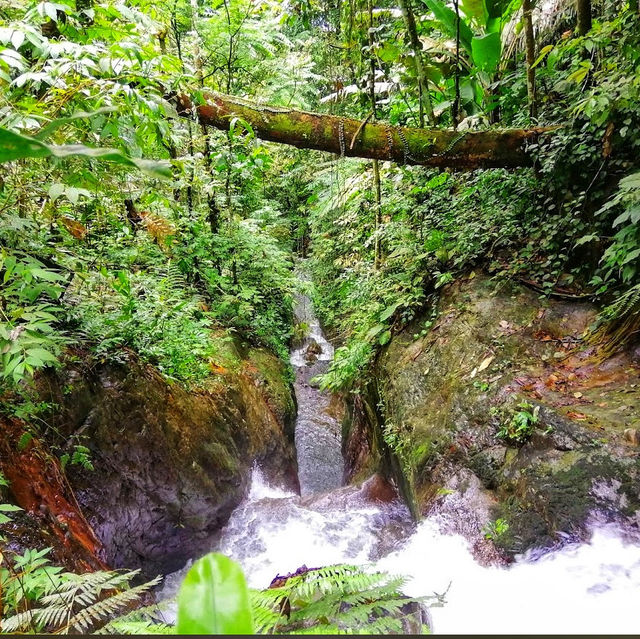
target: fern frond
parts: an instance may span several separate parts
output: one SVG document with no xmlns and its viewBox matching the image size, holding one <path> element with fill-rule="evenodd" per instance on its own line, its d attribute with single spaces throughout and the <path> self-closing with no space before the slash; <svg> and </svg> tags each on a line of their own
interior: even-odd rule
<svg viewBox="0 0 640 639">
<path fill-rule="evenodd" d="M 98 630 L 95 634 L 172 634 L 174 631 L 174 627 L 166 623 L 162 614 L 163 608 L 173 603 L 173 600 L 167 600 L 160 603 L 135 609 L 115 618 Z"/>
<path fill-rule="evenodd" d="M 34 610 L 26 610 L 28 611 L 21 612 L 2 620 L 0 624 L 0 629 L 3 634 L 9 634 L 21 630 L 29 630 L 34 624 Z"/>
<path fill-rule="evenodd" d="M 401 589 L 406 582 L 405 578 L 378 572 L 367 572 L 360 567 L 345 565 L 337 565 L 311 570 L 288 578 L 282 586 L 252 593 L 252 606 L 257 630 L 262 633 L 301 634 L 345 634 L 358 633 L 393 634 L 402 633 L 409 621 L 422 625 L 418 617 L 423 600 L 408 598 L 402 594 Z M 419 606 L 411 611 L 412 604 Z"/>
<path fill-rule="evenodd" d="M 640 330 L 640 282 L 629 289 L 600 313 L 596 326 L 591 331 L 588 341 L 599 346 L 598 360 L 603 360 L 627 346 L 630 340 L 635 340 Z"/>
<path fill-rule="evenodd" d="M 96 602 L 90 606 L 82 609 L 73 616 L 67 624 L 68 628 L 84 632 L 90 628 L 96 623 L 104 620 L 118 611 L 137 600 L 140 596 L 149 590 L 160 582 L 161 577 L 157 577 L 151 581 L 129 589 L 118 592 L 107 598 Z"/>
<path fill-rule="evenodd" d="M 144 621 L 115 621 L 108 624 L 94 634 L 123 635 L 164 635 L 175 634 L 175 628 L 164 623 L 154 622 L 150 620 Z"/>
</svg>

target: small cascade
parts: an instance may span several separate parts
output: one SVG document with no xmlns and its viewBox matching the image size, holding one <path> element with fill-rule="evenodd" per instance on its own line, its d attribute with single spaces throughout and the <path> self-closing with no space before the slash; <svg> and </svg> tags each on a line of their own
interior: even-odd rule
<svg viewBox="0 0 640 639">
<path fill-rule="evenodd" d="M 302 292 L 296 298 L 295 313 L 297 325 L 305 331 L 305 338 L 292 350 L 290 360 L 295 372 L 295 392 L 298 405 L 298 413 L 295 430 L 295 441 L 297 453 L 299 482 L 302 497 L 340 487 L 343 481 L 344 465 L 341 449 L 341 426 L 331 413 L 331 396 L 320 390 L 314 380 L 316 376 L 326 372 L 333 357 L 333 347 L 326 339 L 314 311 L 310 297 Z M 304 274 L 300 272 L 299 279 L 304 282 L 308 280 Z"/>
<path fill-rule="evenodd" d="M 398 546 L 401 540 L 407 538 L 413 528 L 408 510 L 400 501 L 382 506 L 370 502 L 359 489 L 351 486 L 337 489 L 320 495 L 305 498 L 268 486 L 259 470 L 253 469 L 251 492 L 245 502 L 236 509 L 223 530 L 218 551 L 239 561 L 244 568 L 250 585 L 257 588 L 265 588 L 277 573 L 293 572 L 301 566 L 316 567 L 345 562 L 360 564 L 372 563 Z"/>
<path fill-rule="evenodd" d="M 465 538 L 446 532 L 446 522 L 436 515 L 415 526 L 406 507 L 398 501 L 385 502 L 371 501 L 367 487 L 342 486 L 343 467 L 338 422 L 330 415 L 330 397 L 314 386 L 313 377 L 327 369 L 333 353 L 314 314 L 308 295 L 299 295 L 295 317 L 309 328 L 306 336 L 291 353 L 299 413 L 295 431 L 300 476 L 301 496 L 269 485 L 258 468 L 253 470 L 250 494 L 231 516 L 214 549 L 240 562 L 252 587 L 265 589 L 276 575 L 292 572 L 304 564 L 309 568 L 338 563 L 358 564 L 408 577 L 404 591 L 411 596 L 442 595 L 443 606 L 432 607 L 433 630 L 439 634 L 628 633 L 637 631 L 635 606 L 640 587 L 640 540 L 627 540 L 621 531 L 612 526 L 595 526 L 589 543 L 573 544 L 551 552 L 540 551 L 519 557 L 510 567 L 486 567 L 477 563 Z M 168 578 L 161 594 L 167 598 L 175 593 L 186 568 Z"/>
</svg>

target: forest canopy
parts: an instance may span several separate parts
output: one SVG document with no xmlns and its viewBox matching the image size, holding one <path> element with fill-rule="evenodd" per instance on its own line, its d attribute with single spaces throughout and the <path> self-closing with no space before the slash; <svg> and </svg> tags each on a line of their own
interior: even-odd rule
<svg viewBox="0 0 640 639">
<path fill-rule="evenodd" d="M 0 160 L 4 161 L 0 195 L 3 295 L 1 337 L 3 383 L 15 411 L 29 398 L 28 378 L 38 369 L 55 364 L 70 347 L 89 347 L 102 357 L 118 359 L 125 348 L 134 350 L 170 377 L 190 384 L 203 380 L 231 332 L 285 356 L 291 332 L 293 254 L 311 254 L 322 319 L 344 344 L 325 383 L 335 388 L 349 385 L 364 371 L 376 349 L 445 283 L 480 268 L 531 283 L 541 294 L 586 297 L 603 305 L 602 331 L 618 340 L 638 323 L 638 136 L 638 17 L 636 4 L 508 1 L 501 2 L 256 0 L 79 2 L 2 3 Z M 485 170 L 462 173 L 410 165 L 418 163 Z M 297 145 L 300 150 L 265 143 L 260 137 Z M 308 132 L 295 128 L 314 119 Z M 301 147 L 330 150 L 325 156 Z M 373 162 L 348 158 L 363 154 Z"/>
</svg>

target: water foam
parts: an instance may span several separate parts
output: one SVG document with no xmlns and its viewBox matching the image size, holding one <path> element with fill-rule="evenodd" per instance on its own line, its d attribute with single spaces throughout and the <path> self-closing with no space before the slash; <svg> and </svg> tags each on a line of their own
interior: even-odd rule
<svg viewBox="0 0 640 639">
<path fill-rule="evenodd" d="M 640 544 L 625 542 L 621 531 L 611 526 L 596 527 L 589 543 L 573 544 L 533 559 L 531 555 L 521 557 L 509 568 L 483 567 L 474 560 L 468 542 L 460 536 L 442 533 L 435 521 L 425 520 L 403 541 L 403 534 L 385 555 L 379 558 L 381 542 L 397 531 L 388 522 L 404 519 L 404 512 L 389 516 L 388 509 L 398 507 L 390 504 L 373 505 L 358 501 L 356 491 L 342 488 L 310 501 L 269 485 L 258 470 L 254 470 L 250 495 L 234 512 L 224 529 L 216 549 L 241 563 L 251 587 L 266 588 L 277 573 L 291 572 L 303 565 L 314 567 L 345 562 L 366 566 L 409 577 L 404 591 L 410 596 L 428 596 L 445 593 L 443 606 L 432 608 L 434 631 L 439 634 L 635 633 L 638 627 L 635 607 L 640 590 Z M 161 594 L 165 597 L 173 595 L 185 570 L 171 578 Z"/>
<path fill-rule="evenodd" d="M 406 588 L 406 593 L 415 596 L 446 592 L 446 605 L 432 609 L 435 632 L 440 633 L 498 634 L 529 633 L 632 633 L 637 631 L 635 608 L 640 590 L 640 545 L 625 543 L 622 533 L 612 526 L 595 529 L 589 543 L 571 545 L 546 554 L 534 561 L 524 555 L 508 568 L 482 567 L 474 561 L 467 542 L 458 535 L 443 535 L 432 521 L 424 521 L 405 545 L 379 562 L 377 567 L 412 577 Z"/>
</svg>

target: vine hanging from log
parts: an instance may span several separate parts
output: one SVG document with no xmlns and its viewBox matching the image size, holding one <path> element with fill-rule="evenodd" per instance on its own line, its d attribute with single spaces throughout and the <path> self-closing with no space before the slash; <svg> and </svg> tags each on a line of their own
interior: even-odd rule
<svg viewBox="0 0 640 639">
<path fill-rule="evenodd" d="M 194 107 L 189 97 L 183 94 L 178 96 L 178 112 L 185 117 L 195 112 L 202 124 L 225 130 L 229 129 L 234 119 L 240 119 L 249 124 L 257 138 L 302 148 L 319 150 L 352 157 L 393 161 L 398 163 L 457 169 L 508 168 L 531 165 L 533 159 L 527 147 L 551 128 L 511 129 L 495 129 L 480 131 L 456 131 L 444 129 L 399 127 L 380 122 L 370 123 L 353 119 L 255 103 L 235 97 L 217 93 L 205 94 L 205 102 Z"/>
</svg>

